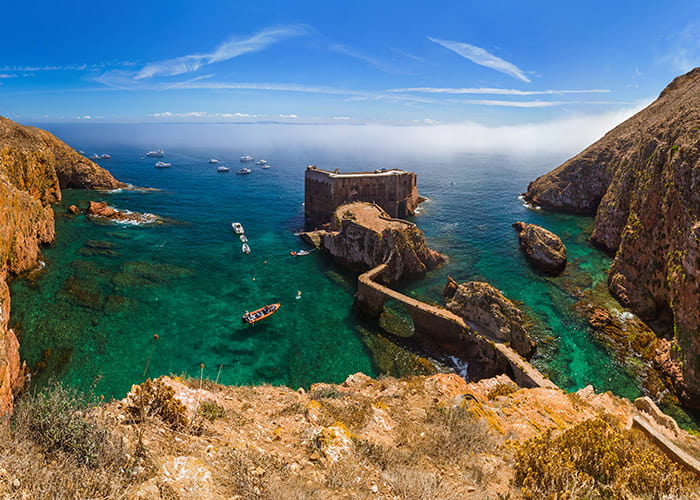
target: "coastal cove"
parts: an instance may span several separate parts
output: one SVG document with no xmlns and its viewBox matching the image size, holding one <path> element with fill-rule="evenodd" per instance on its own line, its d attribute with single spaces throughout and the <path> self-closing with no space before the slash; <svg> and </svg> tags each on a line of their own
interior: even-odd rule
<svg viewBox="0 0 700 500">
<path fill-rule="evenodd" d="M 196 144 L 183 144 L 165 149 L 171 170 L 153 169 L 153 161 L 140 159 L 147 146 L 136 142 L 117 145 L 90 143 L 81 136 L 81 127 L 52 130 L 79 150 L 107 149 L 113 158 L 101 163 L 120 180 L 159 191 L 121 191 L 108 194 L 65 190 L 63 202 L 55 206 L 57 242 L 43 252 L 48 266 L 40 277 L 12 282 L 13 322 L 19 326 L 21 354 L 31 370 L 46 365 L 33 377 L 41 383 L 51 376 L 110 397 L 120 397 L 146 376 L 174 373 L 200 374 L 225 384 L 272 384 L 296 387 L 318 382 L 339 382 L 358 370 L 374 377 L 380 373 L 364 338 L 367 326 L 352 311 L 354 275 L 342 271 L 320 253 L 295 258 L 288 253 L 304 246 L 294 234 L 303 227 L 303 170 L 309 163 L 345 171 L 399 168 L 417 172 L 419 193 L 429 198 L 412 220 L 423 230 L 431 247 L 450 257 L 448 262 L 422 280 L 403 284 L 402 292 L 432 302 L 440 302 L 446 278 L 488 281 L 523 308 L 534 324 L 533 335 L 539 346 L 533 363 L 563 389 L 574 390 L 589 385 L 632 399 L 642 393 L 637 384 L 590 335 L 587 320 L 573 309 L 579 293 L 605 282 L 610 259 L 588 243 L 592 218 L 541 212 L 525 207 L 518 197 L 531 179 L 561 162 L 565 157 L 519 157 L 495 155 L 365 157 L 326 150 L 271 149 L 249 153 L 268 159 L 271 169 L 254 168 L 249 177 L 219 172 L 205 161 L 212 156 L 236 170 L 240 154 L 249 152 L 244 144 L 228 145 L 225 150 L 197 149 Z M 569 252 L 568 270 L 558 278 L 543 277 L 530 269 L 519 251 L 517 237 L 510 224 L 517 221 L 539 224 L 561 236 Z M 68 217 L 66 208 L 73 203 L 84 209 L 89 200 L 105 201 L 116 208 L 157 214 L 165 219 L 165 224 L 136 225 L 96 224 L 82 215 Z M 283 303 L 279 313 L 254 327 L 242 324 L 240 314 L 273 301 Z M 229 224 L 236 219 L 244 224 L 253 253 L 244 256 Z"/>
</svg>

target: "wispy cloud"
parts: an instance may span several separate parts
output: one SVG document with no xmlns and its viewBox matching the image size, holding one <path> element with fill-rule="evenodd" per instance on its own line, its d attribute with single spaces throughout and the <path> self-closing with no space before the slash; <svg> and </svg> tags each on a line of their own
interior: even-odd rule
<svg viewBox="0 0 700 500">
<path fill-rule="evenodd" d="M 675 32 L 671 39 L 671 45 L 668 53 L 663 59 L 676 71 L 684 73 L 700 65 L 700 19 L 688 23 L 681 31 Z"/>
<path fill-rule="evenodd" d="M 500 95 L 526 96 L 537 95 L 551 95 L 574 94 L 601 93 L 609 93 L 611 90 L 603 89 L 567 90 L 549 90 L 531 91 L 512 89 L 488 88 L 444 88 L 422 87 L 417 87 L 413 88 L 399 88 L 386 90 L 388 92 L 405 93 L 409 93 L 413 92 L 418 93 L 445 94 L 467 94 Z"/>
<path fill-rule="evenodd" d="M 526 77 L 522 70 L 515 65 L 490 53 L 484 49 L 476 46 L 465 43 L 426 37 L 431 41 L 436 43 L 479 65 L 484 66 L 509 75 L 530 84 L 530 79 Z"/>
<path fill-rule="evenodd" d="M 334 120 L 348 120 L 352 119 L 348 116 L 335 116 L 331 118 Z"/>
<path fill-rule="evenodd" d="M 291 119 L 296 119 L 299 117 L 295 114 L 280 114 L 279 116 L 280 118 Z"/>
<path fill-rule="evenodd" d="M 0 74 L 0 79 L 5 79 L 18 77 L 18 75 L 14 74 Z"/>
<path fill-rule="evenodd" d="M 185 55 L 176 58 L 159 61 L 148 64 L 134 75 L 136 80 L 158 76 L 173 76 L 195 71 L 206 65 L 225 61 L 249 53 L 260 51 L 275 43 L 287 38 L 306 34 L 309 29 L 300 25 L 292 25 L 269 28 L 258 32 L 246 38 L 232 38 L 217 47 L 211 53 Z"/>
<path fill-rule="evenodd" d="M 380 60 L 362 53 L 351 47 L 340 44 L 336 44 L 329 47 L 333 51 L 345 55 L 364 62 L 383 72 L 390 73 L 398 73 L 397 69 L 391 65 Z"/>
</svg>

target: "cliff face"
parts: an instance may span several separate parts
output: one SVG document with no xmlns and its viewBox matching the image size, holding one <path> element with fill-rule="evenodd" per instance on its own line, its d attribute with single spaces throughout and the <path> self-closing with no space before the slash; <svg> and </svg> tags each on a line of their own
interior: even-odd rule
<svg viewBox="0 0 700 500">
<path fill-rule="evenodd" d="M 12 409 L 12 392 L 21 382 L 21 370 L 16 335 L 8 327 L 10 312 L 10 294 L 5 280 L 33 268 L 38 264 L 41 245 L 52 242 L 54 238 L 54 216 L 50 204 L 61 200 L 61 188 L 76 187 L 100 189 L 112 189 L 126 186 L 113 178 L 108 172 L 81 156 L 64 143 L 46 131 L 20 125 L 0 116 L 0 414 Z"/>
<path fill-rule="evenodd" d="M 650 106 L 612 130 L 589 148 L 529 185 L 526 199 L 548 209 L 595 214 L 595 227 L 591 241 L 616 255 L 609 273 L 609 290 L 620 302 L 647 320 L 659 317 L 673 317 L 674 341 L 680 349 L 674 350 L 675 363 L 682 366 L 683 380 L 678 385 L 679 394 L 686 404 L 700 409 L 700 67 L 675 79 Z"/>
<path fill-rule="evenodd" d="M 388 261 L 388 268 L 383 277 L 390 282 L 396 282 L 406 278 L 421 276 L 444 261 L 444 257 L 437 252 L 429 249 L 422 232 L 412 223 L 398 219 L 391 219 L 379 206 L 369 203 L 358 202 L 339 206 L 335 211 L 331 224 L 331 230 L 314 232 L 320 238 L 320 246 L 331 254 L 340 264 L 355 270 L 363 272 Z"/>
</svg>

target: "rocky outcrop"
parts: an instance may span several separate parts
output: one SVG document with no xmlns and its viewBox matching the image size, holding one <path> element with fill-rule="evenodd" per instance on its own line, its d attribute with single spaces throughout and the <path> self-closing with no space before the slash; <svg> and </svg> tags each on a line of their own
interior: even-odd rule
<svg viewBox="0 0 700 500">
<path fill-rule="evenodd" d="M 566 247 L 557 235 L 537 225 L 517 222 L 512 225 L 518 232 L 520 248 L 524 251 L 527 258 L 533 267 L 549 275 L 556 276 L 562 273 L 565 269 L 567 260 L 566 253 Z"/>
<path fill-rule="evenodd" d="M 141 224 L 162 223 L 163 219 L 154 214 L 146 213 L 141 213 L 126 211 L 119 211 L 110 206 L 105 202 L 100 202 L 90 201 L 85 213 L 89 216 L 98 220 L 109 221 L 131 224 Z"/>
<path fill-rule="evenodd" d="M 388 261 L 388 268 L 382 277 L 392 284 L 403 279 L 421 276 L 444 261 L 444 257 L 437 252 L 428 248 L 422 231 L 410 222 L 389 217 L 378 205 L 359 202 L 342 205 L 337 208 L 332 219 L 329 231 L 317 231 L 306 237 L 309 242 L 318 237 L 321 248 L 329 252 L 338 263 L 360 272 L 366 271 Z"/>
<path fill-rule="evenodd" d="M 54 238 L 54 214 L 50 204 L 61 200 L 61 188 L 78 187 L 102 189 L 112 189 L 126 186 L 113 178 L 109 173 L 80 155 L 48 132 L 31 127 L 25 127 L 0 116 L 0 386 L 0 414 L 12 410 L 12 393 L 17 390 L 23 379 L 18 350 L 19 345 L 13 331 L 8 328 L 10 312 L 10 297 L 6 283 L 7 279 L 36 267 L 39 261 L 41 245 L 52 242 Z"/>
<path fill-rule="evenodd" d="M 490 338 L 507 343 L 523 357 L 528 358 L 533 354 L 535 345 L 531 339 L 526 328 L 526 321 L 522 311 L 490 284 L 482 282 L 470 282 L 458 284 L 449 277 L 445 292 L 445 300 L 447 309 L 463 318 L 467 322 L 473 324 L 477 330 L 486 329 Z"/>
<path fill-rule="evenodd" d="M 674 353 L 675 360 L 683 366 L 683 382 L 676 387 L 687 405 L 700 409 L 700 67 L 674 80 L 652 104 L 608 133 L 600 140 L 578 155 L 529 185 L 526 199 L 545 208 L 595 214 L 595 227 L 591 238 L 594 243 L 615 255 L 609 274 L 609 289 L 618 300 L 646 320 L 660 318 L 672 321 L 675 332 L 674 341 L 679 347 Z"/>
</svg>

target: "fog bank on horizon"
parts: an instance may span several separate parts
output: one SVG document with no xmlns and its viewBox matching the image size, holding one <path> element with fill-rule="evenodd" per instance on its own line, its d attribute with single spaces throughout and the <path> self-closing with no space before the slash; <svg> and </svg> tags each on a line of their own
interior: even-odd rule
<svg viewBox="0 0 700 500">
<path fill-rule="evenodd" d="M 274 150 L 328 150 L 351 155 L 377 154 L 446 155 L 465 153 L 487 153 L 511 155 L 554 154 L 575 154 L 600 138 L 608 131 L 644 107 L 644 105 L 602 114 L 577 116 L 540 123 L 490 127 L 475 123 L 396 126 L 374 124 L 358 125 L 291 124 L 177 123 L 107 124 L 106 123 L 52 124 L 44 126 L 77 149 L 106 151 L 111 146 L 136 146 L 146 150 L 160 148 L 168 150 L 186 149 L 209 150 L 212 154 L 229 151 L 235 154 L 260 154 Z"/>
</svg>

